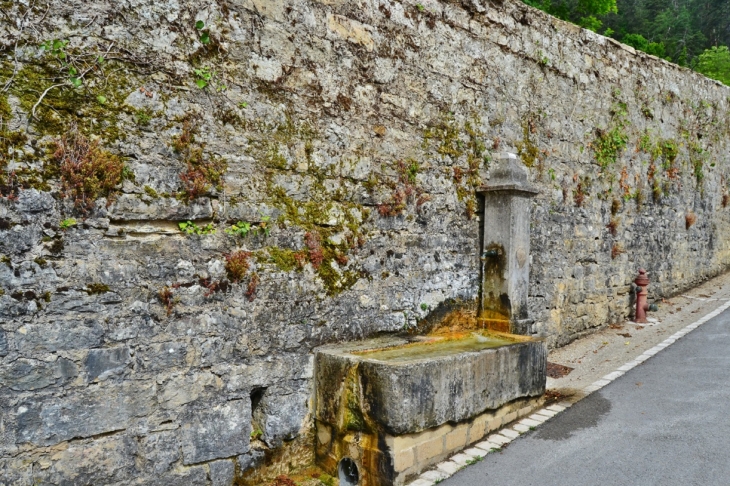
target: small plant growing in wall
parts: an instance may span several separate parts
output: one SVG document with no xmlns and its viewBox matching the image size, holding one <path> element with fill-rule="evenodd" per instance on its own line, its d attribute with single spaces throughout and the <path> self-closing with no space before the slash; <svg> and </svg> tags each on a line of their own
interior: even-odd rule
<svg viewBox="0 0 730 486">
<path fill-rule="evenodd" d="M 583 187 L 581 182 L 579 182 L 576 187 L 573 191 L 573 195 L 574 203 L 576 207 L 582 207 L 584 203 L 587 194 Z"/>
<path fill-rule="evenodd" d="M 188 235 L 202 235 L 215 234 L 216 230 L 212 222 L 206 225 L 201 227 L 190 221 L 180 222 L 178 224 L 179 229 L 184 233 Z"/>
<path fill-rule="evenodd" d="M 210 44 L 211 39 L 208 30 L 205 25 L 204 21 L 198 20 L 195 24 L 195 28 L 200 34 L 199 39 L 201 43 L 205 45 Z"/>
<path fill-rule="evenodd" d="M 577 183 L 576 187 L 573 191 L 573 200 L 576 207 L 582 207 L 589 193 L 591 185 L 591 181 L 588 176 L 585 176 L 580 180 L 578 174 L 574 174 L 573 180 Z"/>
<path fill-rule="evenodd" d="M 59 165 L 62 189 L 62 195 L 73 200 L 75 207 L 81 212 L 87 215 L 93 208 L 96 200 L 101 197 L 107 197 L 108 204 L 112 201 L 116 186 L 120 184 L 123 178 L 124 164 L 120 158 L 103 149 L 98 140 L 90 140 L 73 127 L 70 132 L 55 141 L 55 149 L 53 157 Z"/>
<path fill-rule="evenodd" d="M 623 246 L 618 243 L 614 243 L 611 250 L 611 258 L 614 259 L 618 257 L 621 254 L 625 252 Z"/>
<path fill-rule="evenodd" d="M 226 162 L 222 159 L 214 157 L 205 157 L 203 145 L 196 143 L 195 136 L 197 129 L 191 116 L 186 116 L 183 120 L 182 132 L 172 140 L 171 147 L 181 158 L 186 167 L 179 177 L 183 186 L 182 191 L 178 194 L 179 198 L 187 202 L 202 196 L 215 187 L 218 190 L 222 190 L 222 177 L 227 167 Z"/>
<path fill-rule="evenodd" d="M 111 291 L 108 285 L 101 283 L 93 283 L 87 285 L 86 291 L 88 295 L 102 294 Z"/>
<path fill-rule="evenodd" d="M 687 230 L 696 223 L 697 217 L 695 213 L 690 210 L 686 212 L 685 217 L 685 226 Z"/>
<path fill-rule="evenodd" d="M 249 301 L 253 301 L 255 299 L 256 293 L 260 279 L 257 273 L 254 272 L 251 276 L 245 294 Z"/>
<path fill-rule="evenodd" d="M 324 260 L 324 253 L 321 242 L 321 236 L 316 232 L 305 232 L 305 244 L 307 247 L 309 256 L 309 260 L 315 270 L 318 269 Z"/>
<path fill-rule="evenodd" d="M 610 210 L 611 210 L 611 214 L 615 216 L 620 210 L 622 206 L 622 205 L 621 201 L 617 198 L 613 198 L 612 202 Z"/>
<path fill-rule="evenodd" d="M 63 220 L 59 223 L 59 225 L 60 229 L 65 230 L 72 227 L 76 225 L 77 223 L 76 219 L 72 218 L 67 218 Z"/>
<path fill-rule="evenodd" d="M 251 223 L 247 222 L 243 222 L 239 221 L 231 226 L 231 227 L 226 229 L 225 233 L 232 236 L 236 236 L 243 237 L 247 236 L 251 229 Z"/>
<path fill-rule="evenodd" d="M 612 236 L 616 236 L 617 234 L 618 227 L 620 223 L 620 219 L 616 217 L 612 217 L 607 225 L 609 232 Z"/>
<path fill-rule="evenodd" d="M 428 196 L 424 195 L 422 189 L 416 183 L 417 177 L 420 167 L 417 161 L 413 159 L 404 160 L 397 161 L 397 168 L 398 178 L 397 182 L 392 182 L 388 183 L 392 191 L 389 199 L 378 206 L 378 213 L 383 217 L 393 217 L 401 215 L 407 208 L 409 203 L 415 199 L 416 206 L 419 207 L 428 200 Z"/>
<path fill-rule="evenodd" d="M 242 281 L 246 275 L 250 267 L 249 259 L 251 256 L 251 252 L 239 250 L 225 256 L 226 262 L 225 266 L 229 279 L 233 282 L 237 283 Z"/>
<path fill-rule="evenodd" d="M 612 120 L 609 126 L 604 129 L 596 128 L 596 138 L 590 145 L 594 152 L 595 158 L 602 170 L 605 170 L 611 165 L 615 163 L 628 143 L 628 135 L 625 130 L 628 123 L 626 118 L 627 112 L 627 105 L 618 99 L 621 95 L 620 90 L 615 89 L 612 96 L 617 99 L 611 109 Z"/>
<path fill-rule="evenodd" d="M 270 216 L 262 216 L 261 221 L 257 223 L 243 222 L 239 221 L 225 230 L 225 233 L 232 236 L 246 237 L 250 233 L 253 235 L 261 234 L 268 237 L 270 233 L 269 220 L 270 222 Z"/>
<path fill-rule="evenodd" d="M 179 300 L 177 297 L 175 297 L 171 288 L 165 285 L 158 293 L 158 298 L 166 310 L 167 316 L 170 316 L 172 312 L 174 307 Z"/>
</svg>

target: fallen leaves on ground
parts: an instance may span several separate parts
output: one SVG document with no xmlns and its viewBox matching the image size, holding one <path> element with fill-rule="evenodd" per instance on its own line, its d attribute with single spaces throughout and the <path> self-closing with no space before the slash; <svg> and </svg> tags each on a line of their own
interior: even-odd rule
<svg viewBox="0 0 730 486">
<path fill-rule="evenodd" d="M 561 378 L 565 376 L 571 372 L 575 368 L 573 368 L 555 363 L 549 362 L 547 364 L 547 376 L 554 379 Z"/>
<path fill-rule="evenodd" d="M 279 475 L 281 476 L 277 476 L 271 484 L 271 486 L 297 486 L 295 482 L 290 478 L 284 475 Z"/>
</svg>

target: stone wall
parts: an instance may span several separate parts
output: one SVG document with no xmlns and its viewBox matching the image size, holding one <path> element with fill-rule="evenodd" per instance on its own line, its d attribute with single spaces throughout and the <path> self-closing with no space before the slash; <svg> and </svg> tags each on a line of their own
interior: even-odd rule
<svg viewBox="0 0 730 486">
<path fill-rule="evenodd" d="M 307 462 L 313 346 L 415 328 L 420 320 L 458 306 L 473 307 L 479 291 L 480 206 L 474 190 L 488 179 L 489 160 L 499 151 L 518 152 L 540 190 L 532 211 L 531 331 L 557 346 L 630 314 L 630 282 L 640 265 L 650 270 L 652 297 L 671 295 L 725 269 L 729 261 L 728 155 L 730 88 L 514 2 L 369 0 L 193 0 L 43 1 L 1 3 L 0 186 L 0 484 L 230 484 L 235 476 L 291 447 L 283 468 Z"/>
</svg>

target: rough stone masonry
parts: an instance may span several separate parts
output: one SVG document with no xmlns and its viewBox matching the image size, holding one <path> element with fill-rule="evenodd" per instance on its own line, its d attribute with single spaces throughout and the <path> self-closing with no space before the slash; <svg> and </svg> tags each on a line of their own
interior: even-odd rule
<svg viewBox="0 0 730 486">
<path fill-rule="evenodd" d="M 533 201 L 531 221 L 530 334 L 545 336 L 556 347 L 630 314 L 631 281 L 640 265 L 649 269 L 651 299 L 674 294 L 726 269 L 730 261 L 728 191 L 730 89 L 701 76 L 557 20 L 515 1 L 439 0 L 153 0 L 1 1 L 0 9 L 0 484 L 227 484 L 269 461 L 283 471 L 311 460 L 309 402 L 312 392 L 312 347 L 416 328 L 423 319 L 458 308 L 473 309 L 479 292 L 480 203 L 475 190 L 489 179 L 489 162 L 502 151 L 517 153 L 541 192 Z"/>
</svg>

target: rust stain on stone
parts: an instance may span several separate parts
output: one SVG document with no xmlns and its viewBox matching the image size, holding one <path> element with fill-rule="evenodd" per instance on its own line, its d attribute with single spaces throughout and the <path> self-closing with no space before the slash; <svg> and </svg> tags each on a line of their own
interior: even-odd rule
<svg viewBox="0 0 730 486">
<path fill-rule="evenodd" d="M 483 327 L 489 330 L 504 332 L 510 332 L 511 305 L 507 290 L 507 283 L 505 278 L 506 264 L 506 254 L 503 246 L 495 243 L 485 246 L 485 254 L 483 261 L 482 289 L 480 306 L 477 321 Z"/>
</svg>

